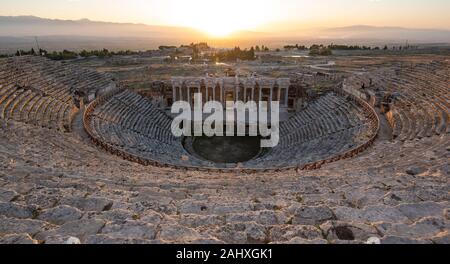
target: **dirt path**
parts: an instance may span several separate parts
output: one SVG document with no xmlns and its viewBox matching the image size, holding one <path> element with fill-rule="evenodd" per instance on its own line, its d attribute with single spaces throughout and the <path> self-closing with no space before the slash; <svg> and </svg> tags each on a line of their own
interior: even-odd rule
<svg viewBox="0 0 450 264">
<path fill-rule="evenodd" d="M 380 120 L 380 130 L 378 135 L 378 139 L 381 140 L 392 140 L 392 130 L 384 114 L 381 114 L 379 108 L 376 108 L 376 111 Z"/>
<path fill-rule="evenodd" d="M 76 137 L 81 141 L 88 143 L 90 143 L 90 139 L 88 135 L 84 129 L 83 122 L 84 109 L 81 109 L 76 116 L 72 124 L 72 131 L 75 136 Z"/>
</svg>

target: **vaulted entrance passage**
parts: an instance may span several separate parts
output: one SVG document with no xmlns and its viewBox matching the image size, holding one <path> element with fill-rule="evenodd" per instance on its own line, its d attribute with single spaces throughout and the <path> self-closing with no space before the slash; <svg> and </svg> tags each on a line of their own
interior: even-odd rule
<svg viewBox="0 0 450 264">
<path fill-rule="evenodd" d="M 211 137 L 204 136 L 200 137 L 195 137 L 190 139 L 190 151 L 202 158 L 217 163 L 225 164 L 230 163 L 236 163 L 248 161 L 258 156 L 261 151 L 260 141 L 262 137 L 256 136 L 235 136 L 231 137 L 223 136 L 217 136 Z"/>
</svg>

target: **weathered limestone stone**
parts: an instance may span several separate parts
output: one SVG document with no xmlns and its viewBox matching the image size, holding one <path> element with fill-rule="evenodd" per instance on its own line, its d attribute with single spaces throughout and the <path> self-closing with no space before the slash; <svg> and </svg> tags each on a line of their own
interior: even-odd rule
<svg viewBox="0 0 450 264">
<path fill-rule="evenodd" d="M 4 189 L 5 188 L 0 188 L 0 202 L 9 202 L 18 197 L 19 195 L 16 191 L 12 190 Z"/>
<path fill-rule="evenodd" d="M 252 222 L 246 223 L 230 223 L 223 226 L 217 227 L 210 231 L 208 233 L 212 236 L 227 243 L 264 243 L 268 242 L 267 231 L 265 227 L 256 223 Z"/>
<path fill-rule="evenodd" d="M 303 225 L 311 225 L 320 224 L 328 220 L 332 220 L 336 218 L 335 217 L 333 213 L 328 207 L 324 206 L 310 207 L 312 206 L 305 206 L 298 208 L 295 210 L 294 217 L 292 221 L 293 224 L 298 225 L 298 224 Z"/>
<path fill-rule="evenodd" d="M 415 166 L 408 168 L 406 171 L 407 174 L 412 175 L 417 175 L 422 173 L 426 171 L 426 169 L 424 167 L 420 166 Z"/>
<path fill-rule="evenodd" d="M 161 223 L 164 217 L 159 213 L 155 211 L 151 210 L 147 210 L 140 215 L 138 219 L 144 222 L 150 223 L 155 225 Z"/>
<path fill-rule="evenodd" d="M 290 225 L 286 226 L 275 226 L 270 229 L 270 241 L 288 241 L 294 238 L 300 238 L 308 240 L 321 239 L 323 238 L 322 233 L 319 229 L 313 226 L 309 225 Z"/>
<path fill-rule="evenodd" d="M 256 222 L 263 225 L 269 225 L 284 224 L 288 218 L 282 213 L 274 211 L 265 210 L 263 211 L 259 211 L 256 218 Z"/>
<path fill-rule="evenodd" d="M 83 215 L 81 211 L 73 207 L 72 207 L 65 205 L 61 205 L 63 206 L 58 206 L 54 208 L 48 209 L 43 211 L 39 214 L 38 219 L 46 221 L 52 223 L 60 225 L 64 224 L 64 223 L 80 219 Z"/>
<path fill-rule="evenodd" d="M 430 238 L 436 236 L 440 233 L 448 229 L 448 225 L 442 218 L 427 217 L 411 225 L 409 225 L 402 223 L 391 224 L 387 223 L 380 223 L 376 225 L 378 231 L 387 236 L 397 236 L 417 239 L 424 238 Z"/>
<path fill-rule="evenodd" d="M 449 230 L 445 230 L 447 231 L 441 232 L 435 236 L 431 238 L 431 241 L 436 244 L 450 244 L 450 232 Z"/>
<path fill-rule="evenodd" d="M 245 225 L 241 223 L 235 223 L 233 224 L 227 224 L 223 226 L 219 227 L 217 227 L 212 231 L 209 233 L 213 236 L 216 237 L 220 240 L 224 241 L 226 243 L 247 243 L 247 237 L 245 233 L 243 232 L 245 229 Z"/>
<path fill-rule="evenodd" d="M 262 201 L 259 199 L 256 200 L 259 202 L 253 203 L 252 207 L 253 206 L 255 211 L 270 210 L 268 211 L 275 210 L 281 210 L 279 209 L 288 207 L 289 204 L 282 198 L 275 197 L 271 197 L 271 199 L 261 199 Z"/>
<path fill-rule="evenodd" d="M 381 239 L 381 244 L 430 244 L 431 242 L 426 240 L 407 238 L 408 237 L 392 236 L 386 236 Z"/>
<path fill-rule="evenodd" d="M 141 212 L 136 212 L 132 210 L 118 209 L 113 209 L 108 211 L 98 212 L 92 211 L 84 213 L 83 218 L 84 219 L 90 219 L 94 218 L 106 220 L 115 223 L 120 223 L 125 222 L 129 220 L 142 220 L 142 217 Z"/>
<path fill-rule="evenodd" d="M 64 224 L 58 228 L 47 233 L 49 235 L 53 235 L 57 234 L 61 235 L 78 237 L 82 240 L 89 235 L 96 234 L 102 229 L 105 224 L 105 220 L 93 219 L 81 219 L 79 220 L 72 221 Z M 46 233 L 42 234 L 42 235 L 46 236 Z"/>
<path fill-rule="evenodd" d="M 450 175 L 450 164 L 445 164 L 441 166 L 440 169 L 444 175 L 448 175 L 446 176 Z"/>
<path fill-rule="evenodd" d="M 420 198 L 416 196 L 413 192 L 407 191 L 391 191 L 386 194 L 383 199 L 383 204 L 390 206 L 394 206 L 403 203 L 417 203 L 422 201 Z"/>
<path fill-rule="evenodd" d="M 375 236 L 368 238 L 366 242 L 364 243 L 369 245 L 376 244 L 381 244 L 381 241 L 379 237 Z"/>
<path fill-rule="evenodd" d="M 128 220 L 133 220 L 133 217 L 135 214 L 131 211 L 120 209 L 114 209 L 112 210 L 100 212 L 89 212 L 84 215 L 83 218 L 99 218 L 113 222 L 120 223 L 120 222 L 124 222 Z"/>
<path fill-rule="evenodd" d="M 44 243 L 47 244 L 60 244 L 58 245 L 66 244 L 69 239 L 73 238 L 72 236 L 66 235 L 59 235 L 55 234 L 57 235 L 52 235 L 45 237 L 45 239 Z"/>
<path fill-rule="evenodd" d="M 434 201 L 436 202 L 447 201 L 450 199 L 448 189 L 448 187 L 443 184 L 440 185 L 431 187 L 416 187 L 417 190 L 414 192 L 416 196 L 420 198 L 422 200 Z"/>
<path fill-rule="evenodd" d="M 209 211 L 210 211 L 209 205 L 205 202 L 203 202 L 187 200 L 188 201 L 183 201 L 178 210 L 180 213 L 185 214 L 203 214 Z"/>
<path fill-rule="evenodd" d="M 328 241 L 328 243 L 333 244 L 346 244 L 344 245 L 349 244 L 364 244 L 363 242 L 355 240 L 341 240 L 338 239 L 334 240 Z"/>
<path fill-rule="evenodd" d="M 81 244 L 81 243 L 80 239 L 79 239 L 75 237 L 70 237 L 66 240 L 65 244 Z"/>
<path fill-rule="evenodd" d="M 251 210 L 251 208 L 250 204 L 246 203 L 241 203 L 239 204 L 221 205 L 217 205 L 213 207 L 212 213 L 221 215 L 229 213 L 242 213 L 247 212 Z"/>
<path fill-rule="evenodd" d="M 170 225 L 177 225 L 179 224 L 180 216 L 174 215 L 164 215 L 163 219 L 161 220 L 161 224 Z"/>
<path fill-rule="evenodd" d="M 37 220 L 25 219 L 17 219 L 0 216 L 0 234 L 17 234 L 26 233 L 32 236 L 45 229 L 48 225 L 48 224 L 42 221 Z"/>
<path fill-rule="evenodd" d="M 247 241 L 250 243 L 266 243 L 268 239 L 267 236 L 266 232 L 266 228 L 264 226 L 254 223 L 248 223 L 245 228 L 245 232 L 247 236 Z"/>
<path fill-rule="evenodd" d="M 85 243 L 88 244 L 162 244 L 163 242 L 164 241 L 156 240 L 150 240 L 133 238 L 117 237 L 111 237 L 107 235 L 102 234 L 98 234 L 96 235 L 92 235 L 87 237 Z"/>
<path fill-rule="evenodd" d="M 370 205 L 375 204 L 382 200 L 385 194 L 385 191 L 378 188 L 372 188 L 368 189 L 354 190 L 348 192 L 344 192 L 345 197 L 348 202 L 352 207 L 359 208 Z"/>
<path fill-rule="evenodd" d="M 282 242 L 279 243 L 292 244 L 328 244 L 328 241 L 324 239 L 320 239 L 320 238 L 310 240 L 298 237 L 295 237 L 288 241 Z"/>
<path fill-rule="evenodd" d="M 334 208 L 334 212 L 338 220 L 344 221 L 361 222 L 377 222 L 381 221 L 390 222 L 410 222 L 408 218 L 404 215 L 396 208 L 395 208 L 382 205 L 378 206 L 369 206 L 362 209 L 358 209 L 346 207 L 340 207 Z"/>
<path fill-rule="evenodd" d="M 27 218 L 33 218 L 34 214 L 34 212 L 33 208 L 27 207 L 14 203 L 9 202 L 5 203 L 6 202 L 0 202 L 0 215 L 7 216 L 7 217 L 20 218 L 24 219 Z"/>
<path fill-rule="evenodd" d="M 435 216 L 439 217 L 443 215 L 443 210 L 448 207 L 448 205 L 444 203 L 428 202 L 420 202 L 422 203 L 405 204 L 401 204 L 396 207 L 399 211 L 400 211 L 406 216 L 413 221 L 415 221 L 423 217 Z"/>
<path fill-rule="evenodd" d="M 283 224 L 288 221 L 286 216 L 283 212 L 275 211 L 264 210 L 260 211 L 253 212 L 253 211 L 245 213 L 241 213 L 227 214 L 225 217 L 227 223 L 240 222 L 256 222 L 263 225 L 272 225 Z"/>
<path fill-rule="evenodd" d="M 39 208 L 46 209 L 54 207 L 58 202 L 60 198 L 56 196 L 51 194 L 43 193 L 33 193 L 24 196 L 24 199 L 27 204 L 34 204 L 39 206 Z"/>
<path fill-rule="evenodd" d="M 161 213 L 170 214 L 176 212 L 176 207 L 173 203 L 173 199 L 169 197 L 161 196 L 140 196 L 129 200 L 134 203 L 135 203 L 136 210 L 142 211 L 151 210 Z"/>
<path fill-rule="evenodd" d="M 246 213 L 242 213 L 230 214 L 226 214 L 224 217 L 227 223 L 249 222 L 256 221 L 257 213 L 258 212 L 250 212 Z"/>
<path fill-rule="evenodd" d="M 195 230 L 178 225 L 162 225 L 159 233 L 158 238 L 165 241 L 183 241 L 187 242 L 195 240 L 201 238 L 201 237 Z"/>
<path fill-rule="evenodd" d="M 189 226 L 187 227 L 195 228 L 205 226 L 212 226 L 223 225 L 225 222 L 225 216 L 209 215 L 197 215 L 189 214 L 187 215 L 181 215 L 180 218 L 179 223 L 182 225 Z"/>
<path fill-rule="evenodd" d="M 24 233 L 22 234 L 14 234 L 6 235 L 0 238 L 0 244 L 36 244 L 40 243 L 32 238 L 31 238 L 29 234 Z"/>
<path fill-rule="evenodd" d="M 375 237 L 379 236 L 376 228 L 372 226 L 360 223 L 351 222 L 333 221 L 328 221 L 320 226 L 320 228 L 323 232 L 324 236 L 329 240 L 355 240 L 363 242 L 367 241 L 371 237 Z"/>
<path fill-rule="evenodd" d="M 60 204 L 65 205 L 63 204 L 69 205 L 73 207 L 75 207 L 83 211 L 96 211 L 98 212 L 110 210 L 114 202 L 110 200 L 105 198 L 97 197 L 91 197 L 87 198 L 79 197 L 64 197 L 60 202 Z"/>
<path fill-rule="evenodd" d="M 123 223 L 115 223 L 110 223 L 106 224 L 102 230 L 102 234 L 105 234 L 110 237 L 115 238 L 131 238 L 152 240 L 155 238 L 156 232 L 156 228 L 154 225 L 150 224 L 140 221 L 129 220 Z"/>
</svg>

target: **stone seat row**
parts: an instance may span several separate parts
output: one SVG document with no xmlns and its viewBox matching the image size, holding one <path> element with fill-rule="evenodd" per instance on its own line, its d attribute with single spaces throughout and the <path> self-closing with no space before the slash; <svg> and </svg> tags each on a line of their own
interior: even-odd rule
<svg viewBox="0 0 450 264">
<path fill-rule="evenodd" d="M 359 107 L 349 100 L 346 99 L 333 93 L 329 93 L 321 97 L 307 107 L 309 108 L 296 114 L 287 121 L 282 123 L 280 127 L 282 146 L 288 146 L 296 143 L 297 142 L 302 142 L 313 139 L 313 138 L 335 133 L 339 131 L 346 130 L 356 126 L 360 126 L 366 122 L 366 118 Z"/>
<path fill-rule="evenodd" d="M 420 64 L 411 68 L 397 70 L 395 75 L 384 75 L 381 89 L 397 95 L 391 107 L 394 119 L 392 123 L 393 133 L 393 137 L 403 141 L 417 138 L 430 137 L 434 135 L 448 134 L 450 131 L 450 101 L 449 96 L 450 92 L 450 88 L 449 84 L 450 78 L 447 73 L 443 72 L 439 75 L 435 74 L 437 69 L 442 69 L 442 63 L 436 62 L 428 65 Z"/>
<path fill-rule="evenodd" d="M 9 64 L 8 71 L 5 72 L 4 76 L 23 86 L 28 86 L 41 91 L 46 94 L 68 103 L 72 100 L 72 95 L 74 91 L 85 91 L 98 90 L 110 87 L 112 81 L 99 73 L 86 69 L 82 69 L 77 71 L 75 67 L 60 63 L 56 63 L 52 61 L 39 57 L 31 59 L 24 57 L 17 57 L 19 58 L 6 59 L 4 64 Z M 86 74 L 78 73 L 81 71 L 86 72 Z"/>
<path fill-rule="evenodd" d="M 103 142 L 132 155 L 147 160 L 155 160 L 164 164 L 171 164 L 177 166 L 211 166 L 210 162 L 204 161 L 190 155 L 184 148 L 180 139 L 173 136 L 170 129 L 171 119 L 158 109 L 147 99 L 135 93 L 125 90 L 114 95 L 93 110 L 91 115 L 90 124 L 93 134 Z"/>
<path fill-rule="evenodd" d="M 0 90 L 0 111 L 2 119 L 19 121 L 43 127 L 65 131 L 70 130 L 70 118 L 71 105 L 49 96 L 43 96 L 31 90 L 18 87 L 14 85 L 10 85 L 9 87 L 2 87 Z"/>
<path fill-rule="evenodd" d="M 246 166 L 258 168 L 262 166 L 273 167 L 290 167 L 301 166 L 313 162 L 326 159 L 340 153 L 348 150 L 356 146 L 354 139 L 355 135 L 359 132 L 361 128 L 353 128 L 348 130 L 339 132 L 333 135 L 320 137 L 285 148 L 275 148 L 271 150 L 263 156 L 243 164 Z"/>
</svg>

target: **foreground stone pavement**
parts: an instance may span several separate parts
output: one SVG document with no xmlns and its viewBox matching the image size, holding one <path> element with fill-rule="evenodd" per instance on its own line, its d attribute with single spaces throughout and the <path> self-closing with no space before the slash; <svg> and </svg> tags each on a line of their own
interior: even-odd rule
<svg viewBox="0 0 450 264">
<path fill-rule="evenodd" d="M 448 134 L 403 143 L 381 140 L 376 141 L 372 149 L 350 160 L 342 160 L 313 171 L 287 171 L 275 173 L 246 174 L 240 173 L 209 173 L 143 166 L 110 155 L 85 142 L 83 138 L 73 133 L 64 133 L 11 121 L 7 124 L 1 120 L 0 147 L 0 243 L 64 243 L 71 237 L 79 238 L 82 243 L 365 243 L 369 237 L 379 237 L 383 243 L 449 243 L 449 169 L 450 143 Z"/>
</svg>

